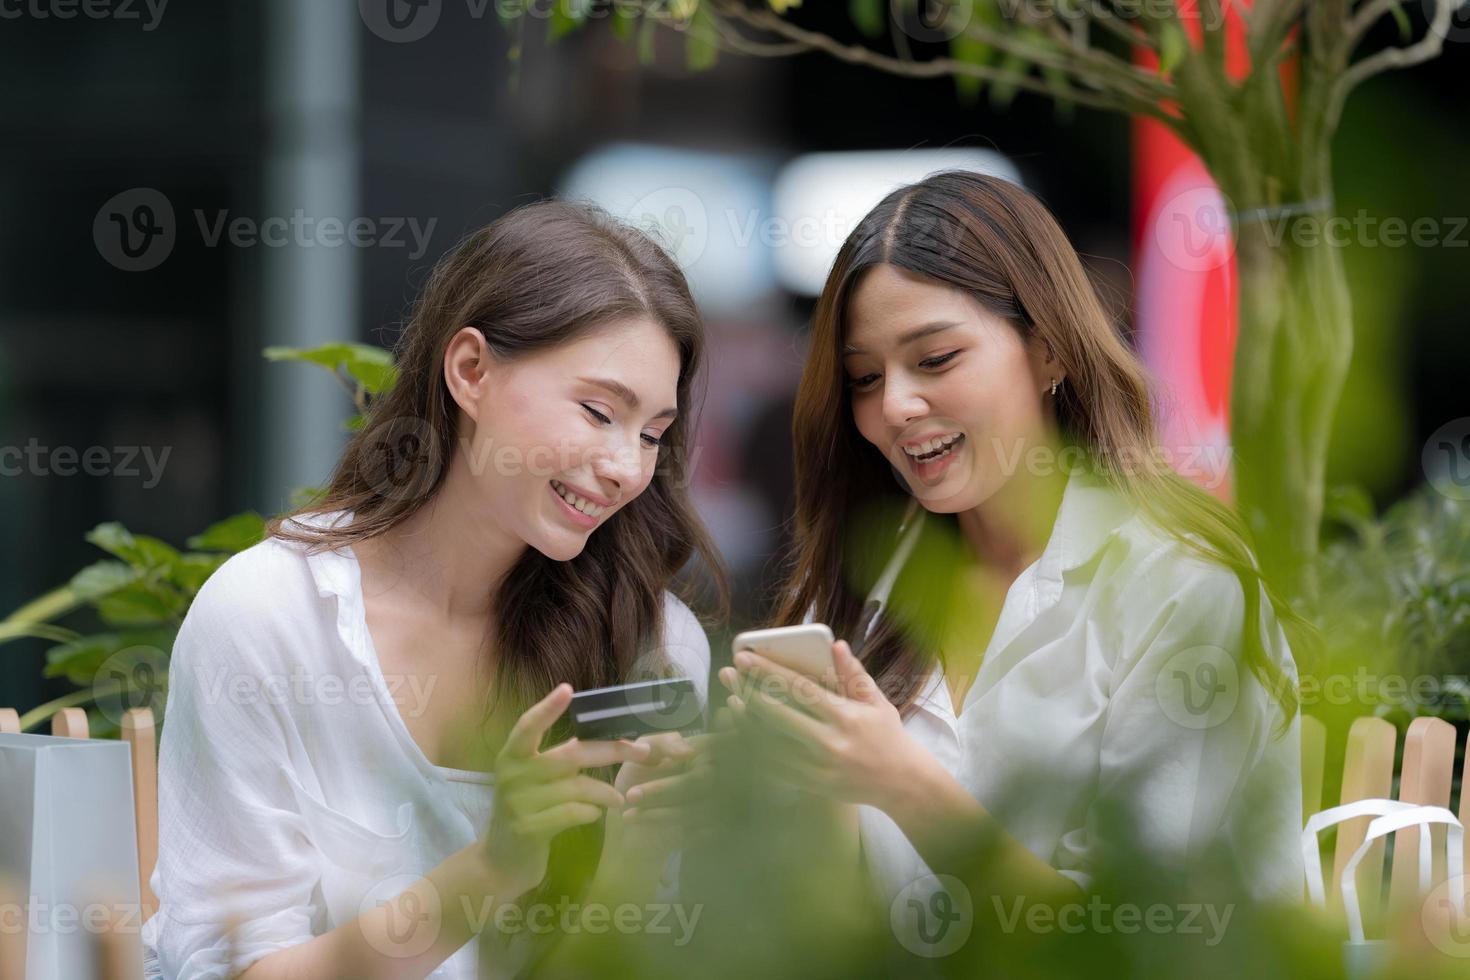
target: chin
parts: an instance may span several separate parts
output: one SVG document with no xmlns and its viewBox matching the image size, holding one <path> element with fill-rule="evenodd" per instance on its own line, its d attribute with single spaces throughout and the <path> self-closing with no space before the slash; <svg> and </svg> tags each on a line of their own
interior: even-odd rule
<svg viewBox="0 0 1470 980">
<path fill-rule="evenodd" d="M 581 554 L 587 542 L 587 536 L 581 536 L 574 539 L 565 535 L 555 535 L 544 541 L 531 544 L 535 549 L 551 560 L 562 562 L 571 561 Z"/>
</svg>

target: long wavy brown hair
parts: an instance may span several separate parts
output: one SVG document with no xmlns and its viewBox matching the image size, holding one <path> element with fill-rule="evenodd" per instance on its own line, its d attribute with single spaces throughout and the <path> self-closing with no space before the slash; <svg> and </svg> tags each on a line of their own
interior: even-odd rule
<svg viewBox="0 0 1470 980">
<path fill-rule="evenodd" d="M 271 520 L 269 534 L 307 544 L 313 553 L 381 535 L 433 500 L 458 444 L 458 409 L 443 378 L 444 355 L 453 336 L 466 325 L 480 331 L 493 357 L 506 362 L 569 341 L 623 318 L 648 317 L 665 328 L 679 351 L 678 415 L 662 436 L 654 477 L 646 489 L 590 536 L 583 551 L 570 561 L 555 561 L 528 547 L 491 597 L 493 636 L 489 637 L 487 673 L 494 678 L 485 709 L 486 735 L 494 745 L 523 710 L 564 680 L 580 690 L 616 684 L 662 672 L 663 593 L 672 587 L 694 606 L 693 586 L 675 587 L 676 574 L 696 555 L 719 597 L 714 613 L 722 616 L 728 601 L 723 563 L 688 498 L 688 448 L 693 427 L 692 392 L 703 354 L 703 326 L 685 279 L 669 255 L 643 233 L 584 203 L 546 201 L 519 207 L 470 235 L 437 264 L 419 296 L 395 350 L 398 381 L 376 401 L 336 465 L 324 495 L 307 506 Z M 392 482 L 384 480 L 383 453 L 409 454 L 426 464 L 400 469 Z M 351 511 L 351 522 L 331 527 L 302 523 L 296 518 Z M 570 734 L 563 718 L 549 734 L 554 742 Z M 429 442 L 405 451 L 404 440 Z"/>
<path fill-rule="evenodd" d="M 848 307 L 856 285 L 866 270 L 885 264 L 962 291 L 1015 328 L 1026 343 L 1039 336 L 1049 344 L 1066 376 L 1056 398 L 1057 427 L 1064 443 L 1083 452 L 1086 465 L 1190 550 L 1233 571 L 1244 589 L 1244 661 L 1283 707 L 1286 723 L 1295 715 L 1299 700 L 1293 679 L 1269 657 L 1260 638 L 1262 585 L 1295 651 L 1314 649 L 1318 639 L 1310 624 L 1281 600 L 1261 577 L 1247 527 L 1229 507 L 1165 466 L 1108 466 L 1108 460 L 1153 460 L 1156 443 L 1147 372 L 1108 317 L 1078 256 L 1047 207 L 1020 186 L 994 177 L 959 171 L 939 173 L 891 193 L 866 216 L 841 247 L 815 310 L 810 349 L 796 399 L 793 428 L 796 475 L 796 505 L 788 579 L 778 598 L 774 623 L 799 622 L 810 610 L 839 636 L 854 637 L 866 593 L 893 544 L 892 529 L 909 500 L 884 457 L 862 438 L 852 417 L 842 361 Z M 946 610 L 938 597 L 952 594 L 943 579 L 954 567 L 943 562 L 909 561 L 862 654 L 864 665 L 892 703 L 907 714 L 929 669 Z M 931 514 L 925 521 L 923 544 L 934 528 L 954 530 L 954 519 Z"/>
</svg>

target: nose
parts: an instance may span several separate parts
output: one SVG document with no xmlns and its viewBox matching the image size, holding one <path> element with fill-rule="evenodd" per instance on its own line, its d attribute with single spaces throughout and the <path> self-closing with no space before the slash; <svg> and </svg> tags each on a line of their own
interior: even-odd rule
<svg viewBox="0 0 1470 980">
<path fill-rule="evenodd" d="M 592 463 L 592 471 L 609 496 L 616 498 L 629 488 L 636 486 L 641 477 L 643 461 L 637 446 L 630 447 L 619 441 L 612 441 L 595 454 Z"/>
<path fill-rule="evenodd" d="M 895 427 L 903 427 L 927 413 L 927 404 L 916 386 L 900 378 L 896 378 L 885 384 L 882 406 L 884 421 L 889 425 Z"/>
</svg>

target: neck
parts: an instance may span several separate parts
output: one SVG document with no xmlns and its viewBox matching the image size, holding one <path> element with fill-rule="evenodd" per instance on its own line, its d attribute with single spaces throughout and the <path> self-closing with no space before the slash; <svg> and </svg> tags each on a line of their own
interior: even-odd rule
<svg viewBox="0 0 1470 980">
<path fill-rule="evenodd" d="M 418 598 L 449 618 L 485 618 L 491 614 L 493 597 L 507 574 L 528 547 L 519 537 L 508 533 L 485 512 L 482 493 L 477 502 L 471 476 L 464 468 L 462 455 L 456 454 L 443 484 L 419 510 L 383 534 L 354 548 L 361 563 L 375 565 L 392 585 L 402 583 Z"/>
<path fill-rule="evenodd" d="M 1007 572 L 1013 578 L 1038 558 L 1049 540 L 1067 482 L 1067 475 L 1056 463 L 1060 446 L 1054 433 L 1050 432 L 1035 444 L 1049 448 L 1052 465 L 1031 473 L 1024 464 L 996 493 L 974 508 L 956 514 L 958 523 L 972 556 L 978 563 Z"/>
</svg>

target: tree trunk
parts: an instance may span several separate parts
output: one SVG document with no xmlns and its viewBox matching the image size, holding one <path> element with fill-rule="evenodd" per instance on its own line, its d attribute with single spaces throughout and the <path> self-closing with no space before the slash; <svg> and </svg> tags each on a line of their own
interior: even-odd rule
<svg viewBox="0 0 1470 980">
<path fill-rule="evenodd" d="M 1317 550 L 1323 503 L 1326 460 L 1334 413 L 1345 380 L 1352 350 L 1351 304 L 1340 247 L 1325 240 L 1324 223 L 1331 213 L 1328 209 L 1291 217 L 1244 218 L 1237 227 L 1236 255 L 1239 274 L 1239 325 L 1232 385 L 1231 418 L 1237 508 L 1254 536 L 1262 567 L 1282 595 L 1311 605 L 1317 598 L 1312 566 Z M 1309 182 L 1306 198 L 1330 201 L 1331 185 L 1325 178 Z"/>
</svg>

